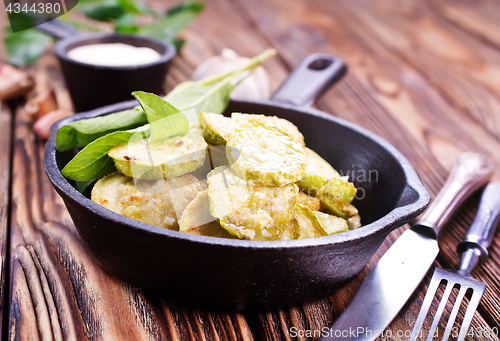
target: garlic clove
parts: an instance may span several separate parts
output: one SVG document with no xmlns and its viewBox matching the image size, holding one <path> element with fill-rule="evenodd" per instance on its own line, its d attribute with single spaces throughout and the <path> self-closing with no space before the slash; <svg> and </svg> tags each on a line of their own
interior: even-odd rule
<svg viewBox="0 0 500 341">
<path fill-rule="evenodd" d="M 50 135 L 50 127 L 57 121 L 61 119 L 69 116 L 74 113 L 70 111 L 65 109 L 59 109 L 48 113 L 43 116 L 37 120 L 33 126 L 33 129 L 37 135 L 39 137 L 43 139 L 48 139 Z"/>
<path fill-rule="evenodd" d="M 213 56 L 205 61 L 196 68 L 192 75 L 192 80 L 198 80 L 213 75 L 221 73 L 229 72 L 235 69 L 242 67 L 247 64 L 250 58 L 242 57 L 238 55 L 235 51 L 227 48 L 224 48 L 219 56 Z M 238 85 L 232 92 L 230 97 L 234 99 L 247 99 L 251 100 L 266 99 L 270 97 L 270 83 L 268 74 L 261 65 L 254 70 L 254 72 Z"/>
<path fill-rule="evenodd" d="M 23 96 L 33 88 L 35 83 L 31 74 L 16 68 L 8 64 L 0 63 L 0 100 L 8 100 Z"/>
<path fill-rule="evenodd" d="M 25 111 L 28 116 L 29 117 L 34 120 L 38 119 L 45 115 L 58 109 L 57 101 L 55 96 L 54 89 L 50 88 L 39 93 L 34 97 L 28 100 L 25 106 Z"/>
</svg>

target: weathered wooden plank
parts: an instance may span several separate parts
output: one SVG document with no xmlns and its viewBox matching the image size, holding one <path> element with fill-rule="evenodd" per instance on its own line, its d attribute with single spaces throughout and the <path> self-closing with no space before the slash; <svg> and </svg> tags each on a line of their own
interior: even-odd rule
<svg viewBox="0 0 500 341">
<path fill-rule="evenodd" d="M 500 37 L 496 33 L 500 28 L 498 18 L 499 4 L 495 1 L 461 1 L 459 2 L 448 0 L 436 2 L 429 1 L 425 4 L 434 9 L 434 13 L 442 16 L 447 20 L 482 41 L 490 44 L 500 49 Z"/>
<path fill-rule="evenodd" d="M 40 165 L 43 143 L 35 138 L 23 114 L 19 111 L 16 127 L 15 171 L 17 175 L 13 185 L 15 189 L 13 214 L 16 218 L 12 225 L 12 267 L 17 269 L 16 278 L 25 279 L 14 282 L 12 290 L 27 308 L 10 311 L 10 337 L 32 335 L 33 330 L 49 339 L 137 339 L 158 340 L 162 339 L 253 340 L 253 334 L 243 314 L 220 314 L 188 310 L 155 297 L 146 296 L 141 292 L 122 283 L 103 272 L 87 253 L 75 232 L 74 227 L 60 198 L 53 190 Z M 188 78 L 200 55 L 190 51 L 188 43 L 185 49 L 187 58 L 175 58 L 167 83 L 170 87 Z M 42 88 L 48 82 L 58 90 L 60 79 L 54 69 L 57 65 L 53 58 L 45 57 L 36 66 Z M 256 44 L 248 55 L 254 55 L 264 50 Z M 207 35 L 200 26 L 201 35 L 193 30 L 194 34 L 205 40 Z M 22 250 L 32 248 L 31 262 Z M 226 43 L 221 43 L 211 54 L 219 53 Z M 28 271 L 32 263 L 37 264 L 36 271 Z M 31 324 L 23 322 L 27 316 Z M 247 40 L 253 36 L 247 32 Z M 275 70 L 284 70 L 280 65 Z M 25 255 L 22 259 L 19 254 Z"/>
<path fill-rule="evenodd" d="M 445 153 L 455 154 L 450 150 L 463 148 L 485 152 L 495 159 L 497 166 L 500 155 L 498 151 L 498 143 L 487 139 L 488 134 L 474 123 L 475 119 L 472 121 L 467 119 L 466 108 L 459 110 L 453 110 L 453 104 L 447 110 L 445 101 L 434 95 L 422 85 L 411 87 L 415 104 L 419 103 L 418 110 L 424 118 L 428 117 L 425 126 L 429 150 L 444 149 L 438 154 Z M 450 267 L 456 267 L 459 262 L 455 247 L 462 239 L 466 229 L 469 225 L 475 211 L 473 207 L 469 206 L 469 210 L 465 214 L 470 219 L 460 220 L 461 228 L 445 230 L 442 237 L 443 242 L 441 244 L 444 256 L 441 258 L 444 264 Z M 486 293 L 482 302 L 480 310 L 494 315 L 490 317 L 486 314 L 485 318 L 492 321 L 499 321 L 500 316 L 494 308 L 499 306 L 499 289 L 497 275 L 492 276 L 487 273 L 483 273 L 479 276 L 488 283 L 490 288 Z M 377 37 L 369 33 L 378 31 L 371 25 L 364 28 L 359 28 L 373 44 L 388 45 L 381 40 L 377 41 Z M 498 248 L 494 242 L 490 262 L 498 266 Z M 476 44 L 471 50 L 482 55 L 488 55 L 487 47 L 482 49 Z M 348 12 L 344 11 L 344 15 L 350 13 L 354 16 L 350 20 L 356 20 L 355 13 L 359 13 L 360 6 Z M 490 57 L 488 67 L 493 68 L 497 67 L 500 59 L 494 61 Z M 444 59 L 438 61 L 436 57 L 432 60 L 438 69 L 445 63 Z M 474 85 L 474 81 L 464 75 L 464 79 Z M 491 103 L 487 98 L 482 98 L 482 102 Z M 441 28 L 442 31 L 453 32 L 447 28 Z M 412 64 L 418 64 L 415 56 Z M 458 83 L 453 86 L 459 88 L 462 83 Z M 484 127 L 492 124 L 483 122 Z M 498 166 L 497 168 L 496 178 L 498 181 Z M 372 16 L 375 11 L 368 11 Z M 462 69 L 462 73 L 467 74 L 466 70 Z M 424 66 L 415 65 L 417 69 Z M 400 34 L 406 30 L 398 30 Z M 409 32 L 407 40 L 412 36 Z M 419 82 L 416 78 L 411 82 Z M 427 78 L 426 72 L 421 73 Z M 371 23 L 367 19 L 364 23 Z M 458 40 L 463 41 L 459 35 Z M 408 55 L 412 53 L 405 50 Z M 426 12 L 422 9 L 419 13 Z M 391 45 L 388 50 L 393 50 Z M 470 73 L 476 73 L 471 69 Z M 497 322 L 493 326 L 499 326 Z M 445 144 L 451 146 L 446 148 Z M 413 130 L 408 126 L 409 131 Z M 403 25 L 403 21 L 398 24 Z M 394 66 L 396 61 L 392 61 Z M 437 83 L 437 87 L 442 86 Z M 490 294 L 491 290 L 495 294 Z M 397 26 L 393 23 L 392 27 Z M 405 49 L 400 48 L 401 52 Z"/>
<path fill-rule="evenodd" d="M 498 139 L 500 135 L 499 89 L 496 81 L 500 63 L 500 56 L 497 49 L 458 28 L 437 14 L 441 11 L 438 6 L 434 9 L 431 2 L 412 1 L 403 6 L 397 1 L 388 2 L 372 1 L 342 2 L 350 8 L 354 20 L 361 23 L 369 33 L 392 52 L 417 68 L 437 90 L 461 112 L 477 121 L 488 131 Z"/>
<path fill-rule="evenodd" d="M 0 303 L 0 335 L 5 335 L 3 330 L 4 322 L 3 318 L 5 309 L 7 309 L 5 302 L 8 302 L 8 290 L 7 286 L 9 278 L 8 255 L 8 232 L 9 206 L 10 188 L 11 166 L 11 140 L 12 136 L 11 131 L 12 114 L 10 109 L 6 103 L 0 102 L 0 144 L 2 147 L 0 150 L 0 193 L 3 193 L 0 197 Z"/>
<path fill-rule="evenodd" d="M 40 167 L 40 156 L 44 145 L 33 137 L 27 122 L 19 118 L 16 130 L 15 187 L 12 230 L 12 278 L 13 283 L 10 328 L 11 336 L 37 336 L 56 339 L 172 339 L 228 340 L 261 338 L 290 340 L 290 327 L 313 331 L 329 325 L 345 306 L 366 274 L 369 267 L 352 283 L 326 299 L 299 307 L 266 313 L 220 314 L 189 310 L 143 293 L 120 283 L 102 271 L 89 256 L 81 244 L 61 200 L 53 190 Z M 193 68 L 203 60 L 227 46 L 244 55 L 255 55 L 271 44 L 279 48 L 284 63 L 278 58 L 267 63 L 274 88 L 285 76 L 289 65 L 295 65 L 308 52 L 321 51 L 340 54 L 351 66 L 351 74 L 319 104 L 320 108 L 363 125 L 397 144 L 417 167 L 431 192 L 435 194 L 444 181 L 447 169 L 458 152 L 470 148 L 487 152 L 498 151 L 493 138 L 481 135 L 486 131 L 472 119 L 460 124 L 456 122 L 467 117 L 461 109 L 450 104 L 420 70 L 385 46 L 380 48 L 368 38 L 366 27 L 356 29 L 357 22 L 346 15 L 341 7 L 334 14 L 326 2 L 281 1 L 255 3 L 211 0 L 204 15 L 182 34 L 188 39 L 180 58 L 175 58 L 167 83 L 168 89 L 188 78 Z M 454 261 L 452 247 L 464 231 L 472 212 L 470 207 L 448 226 L 459 231 L 445 238 L 445 251 L 441 257 L 442 264 Z M 416 316 L 416 304 L 411 304 L 404 308 L 405 313 L 390 326 L 392 330 L 410 328 Z M 401 232 L 396 230 L 384 244 L 370 264 L 374 264 L 378 258 Z M 483 137 L 490 146 L 478 148 L 478 138 L 469 138 L 471 134 Z M 499 270 L 495 264 L 482 269 L 491 277 Z M 497 308 L 489 298 L 482 309 L 486 312 Z M 413 299 L 421 303 L 422 295 L 418 292 Z M 48 79 L 54 79 L 53 71 L 48 71 Z M 160 6 L 168 6 L 172 2 L 161 2 Z M 423 282 L 420 292 L 427 287 Z M 448 113 L 444 120 L 439 116 Z M 309 339 L 298 335 L 299 340 Z M 452 132 L 444 132 L 450 127 Z"/>
<path fill-rule="evenodd" d="M 498 162 L 498 142 L 488 137 L 484 127 L 470 119 L 463 121 L 464 115 L 448 104 L 446 99 L 427 81 L 426 75 L 400 58 L 373 37 L 370 29 L 359 24 L 361 18 L 352 16 L 337 3 L 325 2 L 272 2 L 273 12 L 287 11 L 287 18 L 277 17 L 273 21 L 269 4 L 258 2 L 241 2 L 272 43 L 282 52 L 285 59 L 291 64 L 297 63 L 306 53 L 296 51 L 321 51 L 340 55 L 350 66 L 351 75 L 346 77 L 331 93 L 318 103 L 320 107 L 368 128 L 397 145 L 416 167 L 432 194 L 436 193 L 444 181 L 448 169 L 458 153 L 470 149 L 489 154 Z M 447 234 L 463 236 L 467 224 L 452 222 L 450 228 L 459 232 Z M 407 319 L 416 318 L 415 314 L 403 314 Z M 443 239 L 448 246 L 450 238 L 445 234 Z M 390 328 L 403 325 L 396 320 Z M 360 11 L 358 5 L 354 11 Z M 408 25 L 414 24 L 408 19 Z M 485 137 L 489 143 L 484 143 Z"/>
<path fill-rule="evenodd" d="M 12 206 L 11 243 L 11 286 L 12 304 L 9 313 L 9 334 L 11 338 L 39 337 L 43 339 L 82 339 L 131 340 L 200 339 L 201 335 L 208 339 L 237 339 L 252 340 L 252 334 L 241 315 L 231 316 L 224 314 L 209 316 L 206 320 L 220 320 L 224 330 L 215 328 L 210 324 L 204 323 L 203 312 L 185 311 L 154 297 L 147 297 L 140 291 L 120 282 L 103 271 L 93 260 L 82 245 L 65 208 L 46 177 L 41 166 L 41 160 L 44 143 L 36 138 L 21 109 L 16 116 Z M 54 60 L 50 58 L 41 61 L 38 67 L 43 67 L 47 64 L 54 65 Z M 183 318 L 171 318 L 174 310 L 179 311 Z M 169 324 L 177 327 L 168 329 Z"/>
</svg>

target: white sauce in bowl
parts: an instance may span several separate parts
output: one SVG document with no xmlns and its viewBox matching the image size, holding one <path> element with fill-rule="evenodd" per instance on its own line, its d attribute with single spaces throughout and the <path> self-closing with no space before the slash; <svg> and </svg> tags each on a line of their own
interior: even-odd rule
<svg viewBox="0 0 500 341">
<path fill-rule="evenodd" d="M 67 54 L 69 58 L 84 63 L 102 66 L 130 66 L 147 64 L 158 61 L 161 57 L 159 53 L 153 49 L 148 47 L 136 47 L 131 45 L 120 43 L 110 43 L 106 44 L 93 44 L 80 46 L 70 50 Z"/>
</svg>

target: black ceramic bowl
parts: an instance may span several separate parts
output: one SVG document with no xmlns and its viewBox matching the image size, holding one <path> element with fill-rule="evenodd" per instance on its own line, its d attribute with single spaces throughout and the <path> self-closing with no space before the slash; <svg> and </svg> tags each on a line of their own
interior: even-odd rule
<svg viewBox="0 0 500 341">
<path fill-rule="evenodd" d="M 139 89 L 158 94 L 164 94 L 164 81 L 172 59 L 177 52 L 173 45 L 154 38 L 117 34 L 93 33 L 80 33 L 75 28 L 57 20 L 53 20 L 37 27 L 37 29 L 61 39 L 55 44 L 54 51 L 59 60 L 65 80 L 67 85 L 76 111 L 80 112 L 131 99 L 131 93 Z M 160 60 L 150 63 L 132 66 L 102 66 L 79 62 L 68 57 L 68 51 L 79 46 L 102 43 L 121 43 L 139 47 L 150 47 L 161 55 Z"/>
<path fill-rule="evenodd" d="M 62 196 L 83 241 L 96 260 L 105 270 L 126 282 L 149 291 L 161 292 L 171 298 L 186 304 L 200 305 L 218 309 L 242 309 L 257 306 L 275 306 L 292 305 L 325 296 L 357 275 L 365 266 L 387 235 L 394 229 L 406 223 L 423 211 L 430 199 L 416 172 L 405 157 L 393 146 L 378 136 L 360 127 L 317 110 L 297 104 L 309 102 L 325 89 L 325 85 L 340 77 L 345 69 L 340 61 L 326 55 L 313 55 L 302 63 L 270 101 L 251 102 L 231 101 L 226 114 L 233 111 L 274 115 L 285 118 L 297 125 L 305 137 L 306 144 L 321 155 L 343 174 L 351 173 L 351 179 L 364 195 L 353 203 L 359 208 L 364 226 L 354 231 L 318 238 L 286 241 L 256 241 L 224 239 L 186 234 L 145 224 L 107 210 L 81 194 L 62 175 L 60 171 L 74 153 L 55 152 L 55 135 L 58 128 L 73 121 L 107 114 L 136 106 L 134 101 L 114 105 L 70 117 L 56 123 L 51 130 L 51 137 L 46 146 L 43 163 L 46 171 L 57 192 Z M 296 104 L 282 104 L 286 101 Z"/>
</svg>

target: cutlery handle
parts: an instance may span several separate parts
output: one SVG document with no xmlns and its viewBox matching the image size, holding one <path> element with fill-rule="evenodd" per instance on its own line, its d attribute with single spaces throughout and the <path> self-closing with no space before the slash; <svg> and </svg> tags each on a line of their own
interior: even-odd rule
<svg viewBox="0 0 500 341">
<path fill-rule="evenodd" d="M 468 272 L 472 271 L 479 261 L 483 261 L 487 259 L 488 255 L 488 249 L 493 239 L 497 227 L 500 220 L 500 182 L 494 182 L 487 185 L 482 195 L 478 211 L 466 235 L 464 240 L 458 247 L 459 253 L 462 253 L 462 261 L 460 266 L 460 270 L 464 270 Z"/>
<path fill-rule="evenodd" d="M 455 162 L 448 178 L 442 189 L 418 222 L 418 224 L 432 228 L 437 236 L 442 228 L 456 210 L 467 197 L 485 184 L 491 176 L 494 165 L 492 161 L 482 154 L 471 152 L 466 152 L 461 154 Z"/>
</svg>

